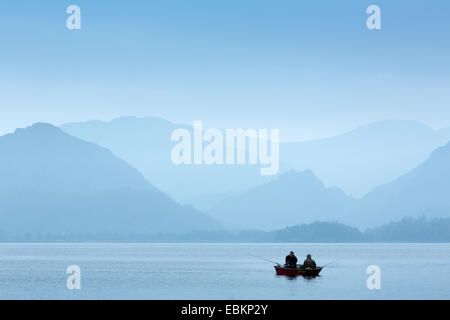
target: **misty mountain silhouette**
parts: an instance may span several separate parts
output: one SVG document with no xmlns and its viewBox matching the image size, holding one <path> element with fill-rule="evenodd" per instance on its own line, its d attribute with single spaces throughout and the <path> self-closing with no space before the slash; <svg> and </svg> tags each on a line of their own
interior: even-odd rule
<svg viewBox="0 0 450 320">
<path fill-rule="evenodd" d="M 450 135 L 448 128 L 434 130 L 423 124 L 413 121 L 387 120 L 369 124 L 335 137 L 312 141 L 285 143 L 280 144 L 280 174 L 288 169 L 303 170 L 311 170 L 328 186 L 337 186 L 353 196 L 361 197 L 374 188 L 406 173 L 425 160 L 432 151 L 448 142 Z M 93 121 L 65 124 L 60 127 L 68 133 L 84 140 L 93 142 L 107 148 L 142 172 L 145 177 L 155 185 L 180 201 L 194 204 L 201 209 L 209 208 L 219 200 L 236 193 L 270 181 L 273 177 L 259 176 L 259 166 L 252 165 L 236 166 L 174 166 L 170 159 L 170 152 L 174 144 L 170 139 L 171 132 L 180 127 L 191 131 L 192 127 L 186 125 L 176 124 L 160 118 L 148 118 L 122 117 L 109 122 Z M 176 180 L 167 178 L 177 176 Z"/>
<path fill-rule="evenodd" d="M 106 149 L 71 136 L 51 124 L 39 123 L 0 137 L 0 223 L 3 230 L 14 232 L 57 233 L 77 232 L 82 233 L 134 233 L 175 232 L 191 230 L 216 228 L 217 224 L 207 216 L 190 207 L 178 205 L 168 196 L 150 184 L 138 171 Z"/>
<path fill-rule="evenodd" d="M 430 153 L 435 149 L 446 144 L 450 136 L 445 129 L 439 130 L 434 130 L 419 122 L 395 120 L 387 120 L 369 124 L 335 137 L 320 140 L 282 144 L 280 148 L 280 156 L 283 160 L 291 165 L 297 170 L 311 169 L 326 185 L 337 186 L 347 193 L 360 198 L 377 186 L 393 180 L 409 171 L 427 159 Z"/>
<path fill-rule="evenodd" d="M 416 217 L 424 215 L 428 217 L 450 217 L 450 142 L 448 144 L 433 151 L 427 160 L 406 174 L 391 182 L 380 186 L 358 201 L 358 205 L 354 208 L 354 222 L 359 226 L 368 227 L 401 219 L 406 216 Z"/>
<path fill-rule="evenodd" d="M 288 171 L 266 184 L 251 189 L 238 195 L 232 196 L 221 202 L 208 212 L 214 217 L 228 226 L 242 229 L 249 228 L 264 230 L 271 230 L 301 223 L 307 223 L 320 220 L 325 221 L 341 221 L 355 200 L 347 195 L 341 190 L 337 188 L 326 188 L 323 184 L 310 170 L 301 172 Z"/>
<path fill-rule="evenodd" d="M 222 221 L 228 225 L 240 228 L 253 228 L 266 230 L 315 221 L 337 221 L 364 229 L 377 226 L 408 217 L 418 217 L 424 215 L 431 218 L 450 217 L 450 142 L 448 144 L 433 151 L 427 160 L 406 174 L 386 184 L 379 186 L 361 199 L 355 199 L 346 195 L 339 188 L 325 188 L 322 183 L 311 171 L 297 172 L 288 172 L 271 182 L 226 199 L 209 211 L 212 216 Z"/>
<path fill-rule="evenodd" d="M 177 144 L 171 141 L 171 135 L 173 131 L 179 128 L 187 129 L 193 136 L 193 127 L 186 125 L 173 123 L 163 119 L 151 117 L 146 118 L 128 117 L 121 117 L 109 122 L 97 121 L 91 121 L 65 124 L 61 126 L 64 131 L 79 138 L 96 143 L 107 148 L 139 170 L 153 185 L 166 192 L 179 201 L 193 203 L 192 199 L 207 196 L 216 196 L 233 191 L 246 189 L 269 181 L 270 177 L 260 175 L 260 165 L 173 165 L 171 158 L 171 150 Z M 282 170 L 282 164 L 280 164 L 280 173 Z"/>
</svg>

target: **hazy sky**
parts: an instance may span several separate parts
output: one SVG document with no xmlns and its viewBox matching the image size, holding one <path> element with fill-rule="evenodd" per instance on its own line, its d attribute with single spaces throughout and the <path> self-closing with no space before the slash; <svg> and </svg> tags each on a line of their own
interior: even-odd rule
<svg viewBox="0 0 450 320">
<path fill-rule="evenodd" d="M 159 116 L 178 122 L 190 123 L 194 120 L 203 120 L 207 127 L 280 128 L 282 140 L 301 140 L 333 135 L 373 121 L 384 119 L 414 119 L 436 128 L 450 125 L 450 1 L 410 0 L 387 1 L 373 0 L 333 1 L 217 0 L 103 1 L 97 0 L 41 1 L 0 0 L 0 134 L 39 121 L 55 123 L 95 119 L 108 120 L 121 115 Z M 369 31 L 366 26 L 366 7 L 374 3 L 381 7 L 382 30 Z M 66 7 L 74 3 L 81 7 L 81 30 L 71 31 L 66 28 Z"/>
</svg>

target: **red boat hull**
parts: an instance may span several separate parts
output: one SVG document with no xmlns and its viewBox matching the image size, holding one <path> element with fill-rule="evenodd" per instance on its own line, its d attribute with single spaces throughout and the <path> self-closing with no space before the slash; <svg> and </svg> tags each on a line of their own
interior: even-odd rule
<svg viewBox="0 0 450 320">
<path fill-rule="evenodd" d="M 277 275 L 292 276 L 308 276 L 313 277 L 318 276 L 322 269 L 323 268 L 319 267 L 315 269 L 299 269 L 287 268 L 280 266 L 275 266 L 276 273 Z"/>
</svg>

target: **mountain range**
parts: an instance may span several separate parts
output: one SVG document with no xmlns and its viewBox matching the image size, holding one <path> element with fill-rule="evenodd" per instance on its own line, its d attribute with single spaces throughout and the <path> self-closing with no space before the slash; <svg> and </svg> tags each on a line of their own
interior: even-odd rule
<svg viewBox="0 0 450 320">
<path fill-rule="evenodd" d="M 156 188 L 137 170 L 108 150 L 93 143 L 76 138 L 49 124 L 39 123 L 0 137 L 0 225 L 4 232 L 55 233 L 138 233 L 147 234 L 161 232 L 178 232 L 190 230 L 215 230 L 219 225 L 206 215 L 191 207 L 179 205 L 166 194 Z"/>
<path fill-rule="evenodd" d="M 255 228 L 266 230 L 315 221 L 335 221 L 363 228 L 372 227 L 409 217 L 426 216 L 436 218 L 450 216 L 450 143 L 435 150 L 425 161 L 409 172 L 392 181 L 376 188 L 360 199 L 353 198 L 337 188 L 326 188 L 311 171 L 285 173 L 267 184 L 253 188 L 246 192 L 226 198 L 208 212 L 213 216 L 228 225 L 243 228 Z"/>
<path fill-rule="evenodd" d="M 362 197 L 376 187 L 393 180 L 408 172 L 427 159 L 430 153 L 435 149 L 446 144 L 450 139 L 450 129 L 435 130 L 421 123 L 413 121 L 387 120 L 373 123 L 363 126 L 344 134 L 334 137 L 319 140 L 281 144 L 280 156 L 296 170 L 311 170 L 328 186 L 337 186 L 347 193 L 356 197 Z"/>
<path fill-rule="evenodd" d="M 225 228 L 271 230 L 317 221 L 331 221 L 363 228 L 368 228 L 398 220 L 406 216 L 448 217 L 450 212 L 450 143 L 433 149 L 424 157 L 425 150 L 446 140 L 446 129 L 435 131 L 413 122 L 401 122 L 400 127 L 408 128 L 411 141 L 404 144 L 401 151 L 396 150 L 396 144 L 407 139 L 406 135 L 388 141 L 393 126 L 391 122 L 378 123 L 326 141 L 307 142 L 310 146 L 315 143 L 323 144 L 327 158 L 323 162 L 336 163 L 335 171 L 347 173 L 351 181 L 363 180 L 369 176 L 378 174 L 388 179 L 359 198 L 350 195 L 344 189 L 325 183 L 314 170 L 285 170 L 277 176 L 260 177 L 258 168 L 230 166 L 224 171 L 216 166 L 170 166 L 170 134 L 172 129 L 182 127 L 158 118 L 121 118 L 107 123 L 95 121 L 78 124 L 63 125 L 61 129 L 49 124 L 39 123 L 0 137 L 0 231 L 63 234 L 67 233 L 146 234 L 191 232 L 195 230 L 212 231 Z M 199 195 L 197 201 L 201 211 L 191 206 L 179 204 L 152 182 L 157 181 L 180 194 Z M 359 162 L 352 156 L 350 160 L 356 168 L 343 164 L 345 152 L 357 155 Z M 405 153 L 412 157 L 404 168 L 399 168 Z M 299 165 L 294 154 L 286 158 L 292 164 Z M 361 146 L 364 136 L 373 149 Z M 363 153 L 371 155 L 379 152 L 383 153 L 374 160 Z M 376 139 L 370 139 L 378 131 L 385 133 Z M 281 147 L 298 147 L 296 143 L 286 143 Z M 67 132 L 80 130 L 76 137 Z M 372 166 L 363 170 L 365 160 Z M 114 147 L 113 151 L 106 149 L 105 144 Z M 139 166 L 147 170 L 144 177 Z M 386 148 L 382 148 L 382 140 L 386 141 Z M 418 147 L 414 152 L 414 139 Z M 155 136 L 145 136 L 151 131 Z"/>
<path fill-rule="evenodd" d="M 107 148 L 139 170 L 143 175 L 157 187 L 166 192 L 180 202 L 192 204 L 192 199 L 207 199 L 221 195 L 225 195 L 237 190 L 244 190 L 250 187 L 269 181 L 268 176 L 260 176 L 260 165 L 177 165 L 171 161 L 171 150 L 177 144 L 171 141 L 171 135 L 173 131 L 180 128 L 188 130 L 193 136 L 193 128 L 187 125 L 173 123 L 160 118 L 148 118 L 122 117 L 109 122 L 93 121 L 63 124 L 60 128 L 71 135 L 78 137 L 84 140 L 93 142 Z"/>
<path fill-rule="evenodd" d="M 327 186 L 337 186 L 346 193 L 355 197 L 362 197 L 376 187 L 393 180 L 408 172 L 425 160 L 433 150 L 447 143 L 450 138 L 450 129 L 435 130 L 421 123 L 401 120 L 387 120 L 369 124 L 338 136 L 312 141 L 280 143 L 280 169 L 279 174 L 294 169 L 298 171 L 311 170 Z M 217 203 L 231 195 L 268 182 L 273 179 L 273 176 L 261 176 L 257 165 L 219 166 L 174 165 L 170 158 L 171 150 L 175 144 L 170 139 L 171 133 L 178 128 L 183 128 L 192 132 L 192 126 L 173 123 L 160 118 L 121 117 L 108 122 L 92 121 L 65 124 L 60 127 L 68 133 L 84 140 L 93 142 L 107 148 L 139 170 L 149 180 L 156 186 L 182 203 L 192 204 L 203 210 L 211 209 Z"/>
<path fill-rule="evenodd" d="M 428 158 L 433 151 L 448 142 L 450 132 L 448 128 L 434 130 L 418 122 L 393 120 L 376 122 L 335 137 L 312 141 L 280 144 L 280 156 L 285 165 L 279 176 L 261 177 L 257 169 L 250 166 L 174 166 L 169 159 L 170 151 L 173 144 L 170 140 L 170 133 L 179 127 L 193 130 L 190 126 L 175 124 L 159 118 L 144 118 L 126 117 L 107 122 L 96 121 L 66 124 L 60 127 L 71 134 L 107 147 L 144 173 L 148 179 L 163 189 L 190 203 L 232 228 L 258 228 L 265 230 L 318 220 L 327 221 L 332 220 L 362 227 L 367 227 L 392 221 L 408 215 L 416 216 L 423 213 L 433 216 L 445 216 L 445 189 L 435 190 L 443 184 L 437 180 L 446 177 L 444 160 L 439 167 L 435 160 L 437 151 Z M 417 175 L 425 166 L 429 172 L 423 172 L 413 183 L 411 176 Z M 291 167 L 301 172 L 287 171 Z M 434 196 L 439 196 L 440 200 L 433 201 Z M 429 181 L 434 175 L 436 182 Z M 434 190 L 430 195 L 427 190 Z"/>
</svg>

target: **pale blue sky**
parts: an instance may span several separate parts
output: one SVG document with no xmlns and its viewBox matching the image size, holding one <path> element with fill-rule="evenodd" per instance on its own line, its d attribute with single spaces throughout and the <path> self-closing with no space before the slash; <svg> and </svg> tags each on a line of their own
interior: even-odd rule
<svg viewBox="0 0 450 320">
<path fill-rule="evenodd" d="M 373 121 L 384 119 L 407 119 L 418 120 L 436 128 L 450 125 L 450 1 L 380 1 L 376 0 L 328 1 L 220 0 L 100 1 L 1 0 L 0 5 L 0 134 L 39 121 L 55 123 L 95 119 L 108 120 L 121 115 L 160 116 L 173 121 L 189 123 L 202 119 L 207 127 L 280 128 L 282 140 L 301 140 L 333 135 Z M 66 7 L 71 4 L 80 5 L 82 12 L 82 29 L 77 31 L 66 30 Z M 366 9 L 371 3 L 381 6 L 382 30 L 370 31 L 366 28 Z"/>
</svg>

